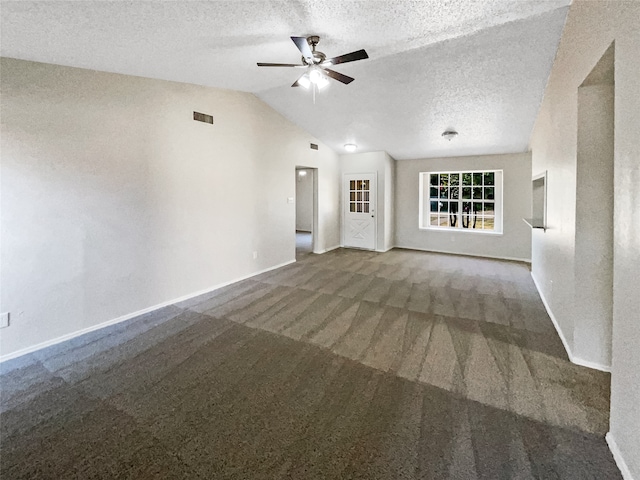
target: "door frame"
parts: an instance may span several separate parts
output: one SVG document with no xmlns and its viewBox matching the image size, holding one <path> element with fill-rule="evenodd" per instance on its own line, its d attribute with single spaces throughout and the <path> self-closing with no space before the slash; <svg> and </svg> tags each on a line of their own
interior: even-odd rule
<svg viewBox="0 0 640 480">
<path fill-rule="evenodd" d="M 312 238 L 311 242 L 312 242 L 311 248 L 313 253 L 322 253 L 317 251 L 318 249 L 317 232 L 319 231 L 318 226 L 319 221 L 318 208 L 318 168 L 300 165 L 295 165 L 295 181 L 298 182 L 298 170 L 307 170 L 311 171 L 312 179 L 312 229 L 311 234 Z M 297 203 L 298 199 L 296 194 L 295 200 L 296 210 L 297 208 Z M 294 227 L 294 240 L 296 231 Z M 297 211 L 295 215 L 297 217 Z M 294 242 L 294 248 L 295 246 L 295 240 Z"/>
<path fill-rule="evenodd" d="M 375 204 L 374 210 L 373 235 L 374 240 L 372 249 L 361 249 L 368 251 L 377 251 L 378 238 L 378 222 L 379 218 L 378 195 L 378 178 L 377 171 L 371 171 L 367 172 L 344 172 L 342 175 L 342 180 L 340 190 L 341 193 L 340 198 L 341 233 L 340 238 L 342 248 L 359 248 L 357 247 L 345 247 L 345 213 L 348 202 L 346 196 L 348 192 L 346 188 L 346 176 L 373 175 L 373 183 L 375 186 L 375 195 L 373 196 Z"/>
</svg>

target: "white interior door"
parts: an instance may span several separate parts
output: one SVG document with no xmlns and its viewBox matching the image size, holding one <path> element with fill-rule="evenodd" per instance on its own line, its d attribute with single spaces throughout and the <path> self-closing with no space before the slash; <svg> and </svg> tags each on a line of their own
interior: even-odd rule
<svg viewBox="0 0 640 480">
<path fill-rule="evenodd" d="M 376 174 L 346 174 L 344 178 L 344 220 L 343 231 L 345 247 L 351 247 L 374 250 L 376 246 Z"/>
</svg>

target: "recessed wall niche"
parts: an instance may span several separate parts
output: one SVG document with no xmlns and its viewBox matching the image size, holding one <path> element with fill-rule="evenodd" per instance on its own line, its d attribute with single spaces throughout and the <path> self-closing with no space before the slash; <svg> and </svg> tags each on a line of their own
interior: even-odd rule
<svg viewBox="0 0 640 480">
<path fill-rule="evenodd" d="M 546 212 L 547 208 L 547 171 L 544 172 L 532 178 L 532 219 L 531 226 L 534 228 L 539 228 L 546 229 L 547 225 L 547 216 Z"/>
</svg>

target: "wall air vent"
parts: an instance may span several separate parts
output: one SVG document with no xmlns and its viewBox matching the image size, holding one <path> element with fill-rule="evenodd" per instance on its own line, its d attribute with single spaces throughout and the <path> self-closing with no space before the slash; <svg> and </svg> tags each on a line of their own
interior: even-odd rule
<svg viewBox="0 0 640 480">
<path fill-rule="evenodd" d="M 310 148 L 314 150 L 318 150 L 318 145 L 313 143 L 310 143 Z"/>
<path fill-rule="evenodd" d="M 213 124 L 213 116 L 198 112 L 193 111 L 193 118 L 194 120 L 206 123 Z"/>
</svg>

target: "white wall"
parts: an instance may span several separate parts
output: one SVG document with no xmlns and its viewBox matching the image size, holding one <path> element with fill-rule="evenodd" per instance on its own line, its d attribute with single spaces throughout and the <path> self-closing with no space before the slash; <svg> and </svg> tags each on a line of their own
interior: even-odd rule
<svg viewBox="0 0 640 480">
<path fill-rule="evenodd" d="M 527 153 L 514 154 L 403 160 L 396 162 L 396 204 L 398 208 L 396 214 L 396 243 L 398 247 L 433 251 L 529 261 L 531 252 L 531 236 L 530 229 L 522 220 L 531 216 L 531 156 Z M 487 234 L 464 231 L 419 229 L 419 172 L 477 170 L 503 170 L 503 234 Z"/>
<path fill-rule="evenodd" d="M 600 2 L 573 0 L 558 51 L 531 140 L 533 172 L 548 169 L 548 221 L 550 228 L 546 233 L 534 232 L 532 248 L 532 271 L 563 333 L 573 349 L 573 330 L 583 328 L 581 319 L 573 315 L 574 289 L 574 263 L 583 260 L 575 255 L 575 240 L 578 89 L 610 45 L 615 42 L 614 194 L 613 260 L 613 323 L 610 432 L 608 439 L 620 465 L 627 470 L 627 478 L 640 479 L 640 295 L 638 271 L 640 264 L 640 143 L 637 138 L 640 127 L 640 31 L 637 20 L 640 16 L 640 2 Z"/>
<path fill-rule="evenodd" d="M 296 174 L 296 230 L 308 232 L 312 232 L 313 220 L 313 169 L 297 169 Z M 299 174 L 304 171 L 303 175 Z"/>
<path fill-rule="evenodd" d="M 395 176 L 395 167 L 396 161 L 385 152 L 380 151 L 376 152 L 344 154 L 340 156 L 341 174 L 377 173 L 377 186 L 376 247 L 376 251 L 386 251 L 394 247 L 394 232 L 395 198 L 394 194 Z"/>
<path fill-rule="evenodd" d="M 2 58 L 1 68 L 2 136 L 1 311 L 11 311 L 11 326 L 0 331 L 0 348 L 3 356 L 187 295 L 210 288 L 295 259 L 295 204 L 287 204 L 287 197 L 295 197 L 295 163 L 319 168 L 319 229 L 315 238 L 319 250 L 339 245 L 339 172 L 337 155 L 251 94 Z M 193 110 L 214 115 L 214 126 L 192 120 Z M 310 141 L 320 145 L 318 152 L 309 148 Z"/>
</svg>

